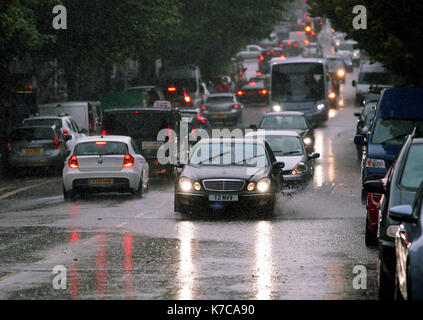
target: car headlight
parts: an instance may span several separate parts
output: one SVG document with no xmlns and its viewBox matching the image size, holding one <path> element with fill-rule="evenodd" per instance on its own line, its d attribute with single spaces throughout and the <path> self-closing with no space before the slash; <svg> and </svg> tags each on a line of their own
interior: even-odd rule
<svg viewBox="0 0 423 320">
<path fill-rule="evenodd" d="M 201 184 L 198 182 L 194 182 L 193 186 L 196 191 L 200 191 L 201 189 Z"/>
<path fill-rule="evenodd" d="M 312 139 L 309 137 L 305 137 L 307 138 L 303 138 L 305 139 L 303 140 L 306 145 L 308 145 L 312 143 Z"/>
<path fill-rule="evenodd" d="M 257 190 L 261 192 L 265 192 L 269 190 L 270 186 L 270 179 L 266 178 L 265 178 L 258 181 L 257 186 Z"/>
<path fill-rule="evenodd" d="M 382 159 L 378 159 L 368 158 L 366 161 L 366 167 L 379 168 L 385 168 L 385 161 Z"/>
<path fill-rule="evenodd" d="M 337 74 L 339 77 L 343 77 L 345 75 L 345 71 L 343 69 L 339 69 L 337 72 Z"/>
<path fill-rule="evenodd" d="M 273 105 L 273 111 L 278 112 L 282 111 L 282 106 L 280 105 Z"/>
<path fill-rule="evenodd" d="M 182 190 L 186 192 L 191 190 L 193 186 L 192 182 L 189 178 L 185 177 L 182 177 L 179 181 L 179 185 Z"/>
<path fill-rule="evenodd" d="M 255 188 L 255 183 L 254 182 L 250 182 L 247 186 L 247 190 L 249 191 L 253 191 Z"/>
<path fill-rule="evenodd" d="M 297 164 L 296 168 L 291 171 L 291 174 L 294 175 L 304 173 L 306 170 L 305 164 L 301 162 Z"/>
<path fill-rule="evenodd" d="M 337 95 L 333 92 L 332 92 L 327 96 L 331 99 L 334 99 L 336 96 Z"/>
<path fill-rule="evenodd" d="M 323 110 L 325 106 L 323 105 L 325 104 L 318 104 L 317 107 L 318 110 Z"/>
</svg>

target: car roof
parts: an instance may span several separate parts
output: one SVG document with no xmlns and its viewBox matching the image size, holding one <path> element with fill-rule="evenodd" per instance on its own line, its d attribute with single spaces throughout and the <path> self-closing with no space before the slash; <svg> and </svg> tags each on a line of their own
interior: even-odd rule
<svg viewBox="0 0 423 320">
<path fill-rule="evenodd" d="M 234 93 L 212 93 L 207 97 L 219 97 L 232 96 L 230 97 L 234 96 Z"/>
<path fill-rule="evenodd" d="M 30 120 L 47 119 L 62 120 L 64 118 L 71 118 L 71 116 L 37 116 L 33 117 L 26 118 L 22 121 Z"/>
<path fill-rule="evenodd" d="M 59 105 L 63 107 L 72 106 L 85 106 L 89 103 L 96 103 L 99 101 L 68 101 L 66 102 L 57 102 L 44 104 L 40 104 L 39 107 L 56 107 Z"/>
<path fill-rule="evenodd" d="M 273 130 L 261 129 L 257 129 L 259 130 L 247 133 L 245 137 L 254 136 L 259 136 L 263 135 L 270 136 L 285 136 L 302 137 L 296 131 L 286 130 Z"/>
<path fill-rule="evenodd" d="M 107 135 L 105 136 L 85 136 L 78 139 L 77 144 L 85 142 L 102 141 L 110 141 L 119 142 L 130 143 L 131 139 L 132 138 L 128 136 L 114 135 Z"/>
<path fill-rule="evenodd" d="M 362 64 L 360 68 L 360 72 L 370 72 L 368 71 L 375 72 L 387 72 L 387 71 L 381 63 L 375 62 L 377 63 L 369 64 Z"/>
<path fill-rule="evenodd" d="M 264 140 L 260 139 L 242 138 L 205 138 L 200 140 L 197 144 L 201 144 L 226 143 L 237 143 L 235 144 L 251 143 L 264 144 Z"/>
<path fill-rule="evenodd" d="M 280 112 L 268 112 L 263 115 L 266 116 L 282 116 L 286 115 L 297 116 L 304 116 L 304 114 L 303 112 L 295 111 L 282 111 Z"/>
<path fill-rule="evenodd" d="M 274 65 L 281 64 L 300 63 L 323 63 L 325 59 L 321 58 L 294 58 L 292 59 L 287 59 L 283 61 L 279 61 L 274 63 Z"/>
</svg>

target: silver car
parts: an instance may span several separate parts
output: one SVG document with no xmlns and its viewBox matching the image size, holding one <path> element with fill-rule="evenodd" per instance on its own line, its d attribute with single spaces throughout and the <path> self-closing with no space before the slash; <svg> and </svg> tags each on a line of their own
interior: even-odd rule
<svg viewBox="0 0 423 320">
<path fill-rule="evenodd" d="M 201 112 L 209 121 L 214 122 L 230 122 L 236 125 L 236 124 L 242 120 L 242 113 L 244 106 L 239 100 L 238 102 L 236 95 L 233 93 L 215 93 L 209 95 L 206 102 L 201 108 Z"/>
</svg>

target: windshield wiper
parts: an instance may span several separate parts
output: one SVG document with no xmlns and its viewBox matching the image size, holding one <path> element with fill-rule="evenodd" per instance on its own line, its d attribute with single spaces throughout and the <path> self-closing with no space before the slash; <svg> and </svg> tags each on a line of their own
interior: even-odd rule
<svg viewBox="0 0 423 320">
<path fill-rule="evenodd" d="M 411 133 L 406 132 L 408 133 L 404 133 L 391 138 L 384 141 L 380 142 L 380 144 L 383 144 L 390 141 L 405 137 L 406 136 L 410 134 Z"/>
<path fill-rule="evenodd" d="M 211 157 L 198 163 L 198 165 L 203 164 L 205 162 L 211 161 L 217 158 L 227 154 L 231 152 L 229 151 L 222 153 Z"/>
<path fill-rule="evenodd" d="M 263 154 L 258 156 L 253 156 L 246 159 L 243 159 L 242 161 L 231 163 L 232 164 L 241 164 L 249 161 L 255 158 L 263 157 L 264 156 Z"/>
<path fill-rule="evenodd" d="M 287 152 L 284 152 L 283 155 L 289 155 L 299 153 L 299 151 L 291 151 Z"/>
</svg>

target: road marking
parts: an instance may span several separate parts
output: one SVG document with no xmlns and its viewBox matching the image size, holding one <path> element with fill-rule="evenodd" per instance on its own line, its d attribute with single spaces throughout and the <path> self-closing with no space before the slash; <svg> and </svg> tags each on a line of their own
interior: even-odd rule
<svg viewBox="0 0 423 320">
<path fill-rule="evenodd" d="M 134 218 L 141 218 L 141 217 L 146 215 L 147 214 L 152 213 L 152 212 L 151 210 L 147 210 L 149 211 L 142 212 L 136 215 Z"/>
<path fill-rule="evenodd" d="M 115 226 L 116 228 L 120 228 L 127 224 L 127 222 L 123 222 Z"/>
<path fill-rule="evenodd" d="M 46 181 L 37 184 L 25 187 L 20 188 L 13 191 L 7 193 L 1 196 L 0 195 L 0 200 L 2 200 L 15 194 L 20 192 L 25 191 L 29 189 L 34 188 L 47 183 L 52 182 L 50 181 Z"/>
</svg>

